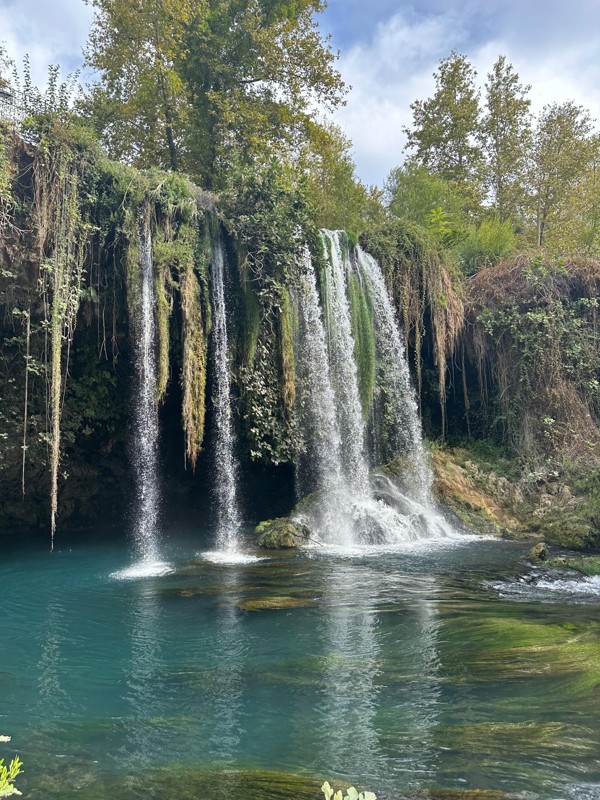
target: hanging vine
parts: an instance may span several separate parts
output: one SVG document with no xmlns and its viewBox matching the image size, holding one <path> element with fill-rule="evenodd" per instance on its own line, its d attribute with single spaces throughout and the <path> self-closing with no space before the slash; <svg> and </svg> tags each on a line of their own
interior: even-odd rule
<svg viewBox="0 0 600 800">
<path fill-rule="evenodd" d="M 455 349 L 459 334 L 464 324 L 465 314 L 461 280 L 450 262 L 445 260 L 440 250 L 420 228 L 397 222 L 362 236 L 362 244 L 379 262 L 384 270 L 395 300 L 404 330 L 408 361 L 410 345 L 413 349 L 419 408 L 422 404 L 423 382 L 423 343 L 427 333 L 431 341 L 438 382 L 438 392 L 441 416 L 441 437 L 446 435 L 446 401 L 448 362 Z"/>
<path fill-rule="evenodd" d="M 86 170 L 89 154 L 88 148 L 80 147 L 68 125 L 53 119 L 48 129 L 42 131 L 33 162 L 33 199 L 34 219 L 39 251 L 39 285 L 43 303 L 46 347 L 47 416 L 51 490 L 50 524 L 51 528 L 51 548 L 53 548 L 58 508 L 58 483 L 61 454 L 61 419 L 70 354 L 81 295 L 86 249 L 92 229 L 85 221 L 80 204 L 80 183 Z"/>
</svg>

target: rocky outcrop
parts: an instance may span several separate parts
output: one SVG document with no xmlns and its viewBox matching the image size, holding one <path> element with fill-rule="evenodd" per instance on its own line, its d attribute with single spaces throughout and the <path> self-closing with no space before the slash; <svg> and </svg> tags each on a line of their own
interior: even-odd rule
<svg viewBox="0 0 600 800">
<path fill-rule="evenodd" d="M 258 546 L 265 549 L 291 549 L 300 547 L 306 544 L 310 538 L 310 531 L 306 525 L 288 518 L 281 518 L 277 519 L 265 521 L 261 523 L 256 527 L 255 531 Z"/>
</svg>

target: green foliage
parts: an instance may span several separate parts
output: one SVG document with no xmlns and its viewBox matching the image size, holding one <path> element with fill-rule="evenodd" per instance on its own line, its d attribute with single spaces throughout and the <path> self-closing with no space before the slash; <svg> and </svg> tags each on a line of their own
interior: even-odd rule
<svg viewBox="0 0 600 800">
<path fill-rule="evenodd" d="M 473 348 L 481 387 L 489 387 L 483 394 L 485 415 L 493 414 L 492 427 L 498 426 L 504 438 L 524 460 L 555 458 L 560 462 L 569 461 L 596 460 L 600 454 L 600 432 L 598 428 L 600 404 L 600 385 L 597 378 L 600 370 L 600 348 L 595 330 L 600 269 L 595 262 L 553 264 L 537 259 L 524 259 L 479 272 L 472 281 Z M 494 399 L 488 402 L 492 387 Z"/>
<path fill-rule="evenodd" d="M 243 323 L 240 333 L 242 339 L 238 346 L 241 363 L 238 372 L 242 415 L 248 447 L 252 458 L 273 463 L 292 460 L 296 447 L 296 432 L 291 400 L 294 396 L 292 324 L 285 287 L 289 285 L 303 247 L 303 239 L 300 234 L 316 235 L 311 212 L 294 170 L 285 164 L 269 158 L 249 165 L 242 159 L 236 162 L 236 170 L 229 173 L 227 189 L 223 197 L 222 210 L 226 227 L 243 246 L 238 254 Z"/>
<path fill-rule="evenodd" d="M 534 134 L 531 173 L 532 196 L 531 205 L 536 221 L 536 243 L 540 247 L 544 244 L 547 230 L 551 227 L 559 209 L 569 190 L 577 185 L 597 156 L 600 143 L 597 137 L 589 137 L 592 130 L 592 120 L 589 112 L 569 101 L 562 104 L 555 103 L 545 107 L 539 118 Z"/>
<path fill-rule="evenodd" d="M 368 289 L 363 283 L 359 275 L 351 274 L 349 282 L 349 294 L 351 315 L 352 331 L 354 342 L 354 353 L 358 369 L 358 377 L 361 402 L 364 411 L 367 415 L 372 401 L 375 382 L 376 354 L 373 313 Z"/>
<path fill-rule="evenodd" d="M 485 155 L 483 182 L 486 190 L 491 194 L 495 211 L 501 221 L 508 220 L 516 221 L 522 214 L 526 190 L 528 156 L 531 145 L 530 101 L 527 96 L 530 87 L 519 84 L 519 77 L 512 66 L 506 62 L 506 57 L 501 55 L 495 63 L 486 83 L 486 104 L 479 134 Z"/>
<path fill-rule="evenodd" d="M 321 789 L 321 790 L 326 800 L 377 800 L 376 795 L 371 792 L 358 793 L 358 791 L 352 786 L 347 789 L 346 792 L 339 790 L 335 792 L 326 780 Z"/>
<path fill-rule="evenodd" d="M 311 123 L 308 129 L 309 139 L 294 164 L 296 169 L 306 176 L 306 192 L 308 203 L 313 210 L 317 227 L 333 230 L 351 229 L 358 233 L 375 223 L 383 221 L 385 214 L 381 201 L 381 192 L 373 187 L 368 188 L 357 178 L 351 152 L 352 144 L 337 126 Z"/>
<path fill-rule="evenodd" d="M 439 175 L 431 171 L 425 166 L 411 159 L 402 166 L 391 171 L 386 183 L 386 191 L 390 212 L 396 217 L 428 229 L 442 244 L 450 245 L 460 237 L 464 219 L 463 198 L 454 185 Z"/>
<path fill-rule="evenodd" d="M 21 769 L 23 765 L 18 756 L 15 756 L 7 767 L 4 764 L 4 759 L 0 759 L 0 798 L 10 797 L 16 795 L 21 795 L 21 792 L 14 786 L 14 782 L 18 775 L 22 774 L 23 770 Z M 0 737 L 0 740 L 4 740 L 9 737 Z"/>
<path fill-rule="evenodd" d="M 484 219 L 478 227 L 470 226 L 467 230 L 465 237 L 458 246 L 459 261 L 462 271 L 467 275 L 471 275 L 485 267 L 493 266 L 512 254 L 516 248 L 516 237 L 514 233 L 512 223 L 508 220 L 502 222 L 497 218 Z"/>
<path fill-rule="evenodd" d="M 344 86 L 333 64 L 335 58 L 327 41 L 323 39 L 313 18 L 325 9 L 322 0 L 219 0 L 209 3 L 194 3 L 189 0 L 151 0 L 139 9 L 126 0 L 92 0 L 96 15 L 87 50 L 87 64 L 99 72 L 101 80 L 84 106 L 106 143 L 112 156 L 133 158 L 136 164 L 146 168 L 153 165 L 185 170 L 207 186 L 220 185 L 223 168 L 235 152 L 244 151 L 249 162 L 268 151 L 291 152 L 307 137 L 306 130 L 317 103 L 334 108 L 340 101 Z"/>
<path fill-rule="evenodd" d="M 407 149 L 415 150 L 415 157 L 418 162 L 430 168 L 446 180 L 452 182 L 468 196 L 472 194 L 482 156 L 480 146 L 475 140 L 479 124 L 479 95 L 475 85 L 476 71 L 466 57 L 453 51 L 447 58 L 441 60 L 435 73 L 436 91 L 433 97 L 424 101 L 418 100 L 411 104 L 413 115 L 413 127 L 404 129 L 407 135 Z"/>
</svg>

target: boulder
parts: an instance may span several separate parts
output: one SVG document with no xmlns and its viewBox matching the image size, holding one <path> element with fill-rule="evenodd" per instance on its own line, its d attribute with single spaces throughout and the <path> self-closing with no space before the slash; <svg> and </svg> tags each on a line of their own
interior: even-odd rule
<svg viewBox="0 0 600 800">
<path fill-rule="evenodd" d="M 528 561 L 533 564 L 539 564 L 545 561 L 549 558 L 549 552 L 547 546 L 544 542 L 540 542 L 532 547 L 529 551 L 527 557 Z"/>
<path fill-rule="evenodd" d="M 306 525 L 288 518 L 281 518 L 277 519 L 265 521 L 261 523 L 256 527 L 255 531 L 258 546 L 265 549 L 291 549 L 300 547 L 306 544 L 310 537 L 310 530 Z"/>
</svg>

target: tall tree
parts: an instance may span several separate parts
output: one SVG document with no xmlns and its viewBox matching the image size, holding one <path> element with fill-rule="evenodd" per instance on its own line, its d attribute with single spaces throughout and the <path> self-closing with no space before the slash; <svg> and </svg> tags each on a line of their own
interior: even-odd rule
<svg viewBox="0 0 600 800">
<path fill-rule="evenodd" d="M 435 74 L 436 90 L 432 98 L 423 101 L 418 100 L 411 104 L 413 115 L 413 128 L 404 128 L 407 135 L 407 149 L 414 149 L 414 159 L 445 179 L 454 183 L 463 190 L 472 190 L 476 183 L 482 157 L 481 148 L 477 138 L 479 123 L 479 93 L 475 85 L 476 71 L 466 57 L 453 51 L 448 58 L 441 60 Z"/>
<path fill-rule="evenodd" d="M 530 101 L 527 96 L 530 87 L 520 84 L 518 74 L 501 54 L 487 77 L 485 109 L 481 123 L 480 137 L 484 150 L 485 159 L 484 180 L 500 221 L 517 218 L 519 207 L 523 207 L 527 169 L 527 156 L 531 141 Z"/>
<path fill-rule="evenodd" d="M 569 101 L 561 104 L 554 103 L 545 107 L 538 120 L 534 135 L 531 169 L 531 181 L 533 209 L 536 225 L 536 244 L 541 247 L 544 243 L 546 233 L 568 193 L 587 172 L 594 160 L 598 144 L 597 137 L 592 136 L 592 119 L 586 110 Z"/>
<path fill-rule="evenodd" d="M 101 82 L 95 93 L 94 109 L 98 124 L 116 155 L 127 156 L 145 167 L 148 162 L 182 168 L 211 187 L 234 150 L 251 156 L 258 149 L 295 146 L 304 133 L 317 102 L 334 107 L 342 101 L 344 88 L 328 40 L 322 38 L 314 17 L 326 7 L 321 0 L 118 0 L 91 0 L 97 12 L 87 52 L 87 62 L 100 72 Z"/>
<path fill-rule="evenodd" d="M 308 202 L 315 212 L 317 225 L 324 228 L 350 230 L 360 234 L 368 225 L 383 221 L 385 217 L 385 210 L 381 201 L 381 191 L 364 185 L 357 177 L 351 150 L 352 144 L 339 127 L 333 124 L 322 125 L 314 122 L 309 129 L 309 140 L 299 151 L 295 163 L 296 169 L 303 178 Z"/>
<path fill-rule="evenodd" d="M 183 35 L 192 18 L 193 0 L 86 0 L 96 11 L 86 50 L 86 63 L 100 73 L 101 83 L 93 89 L 87 105 L 112 156 L 130 160 L 140 167 L 157 165 L 178 169 L 178 149 L 181 143 L 181 129 L 186 116 L 184 86 L 175 66 L 183 53 Z"/>
</svg>

